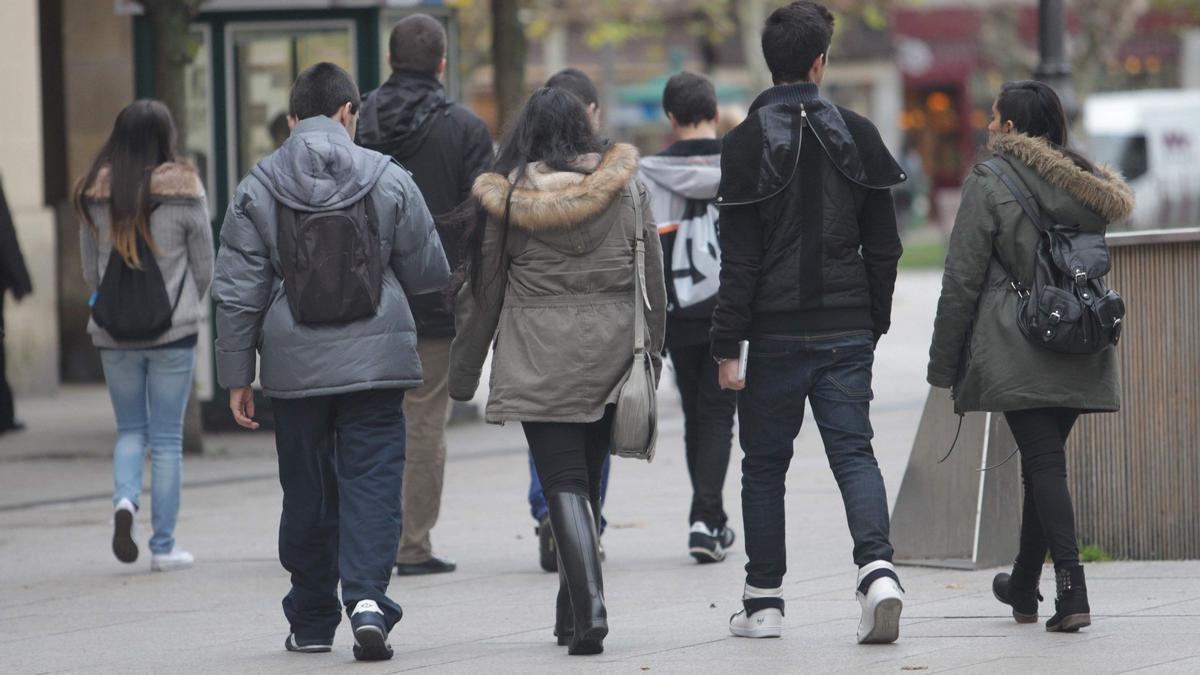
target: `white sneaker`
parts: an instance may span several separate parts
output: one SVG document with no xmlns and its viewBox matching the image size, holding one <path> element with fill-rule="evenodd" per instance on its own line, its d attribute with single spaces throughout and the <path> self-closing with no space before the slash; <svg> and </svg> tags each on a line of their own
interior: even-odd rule
<svg viewBox="0 0 1200 675">
<path fill-rule="evenodd" d="M 889 562 L 880 560 L 860 568 L 858 575 L 858 588 L 856 595 L 862 609 L 862 614 L 857 633 L 858 644 L 882 644 L 895 642 L 898 638 L 900 619 L 903 606 L 903 590 L 900 585 L 893 565 Z"/>
<path fill-rule="evenodd" d="M 152 554 L 151 567 L 152 571 L 169 571 L 185 569 L 192 567 L 194 563 L 194 559 L 193 555 L 182 549 L 175 547 L 170 552 L 163 554 Z"/>
<path fill-rule="evenodd" d="M 128 498 L 121 498 L 114 508 L 112 549 L 117 559 L 124 563 L 133 563 L 138 559 L 139 550 L 136 542 L 135 529 L 135 518 L 136 508 Z"/>
<path fill-rule="evenodd" d="M 730 617 L 729 630 L 734 636 L 752 638 L 777 638 L 781 636 L 784 604 L 781 588 L 769 589 L 759 589 L 746 584 L 743 600 L 744 608 Z"/>
</svg>

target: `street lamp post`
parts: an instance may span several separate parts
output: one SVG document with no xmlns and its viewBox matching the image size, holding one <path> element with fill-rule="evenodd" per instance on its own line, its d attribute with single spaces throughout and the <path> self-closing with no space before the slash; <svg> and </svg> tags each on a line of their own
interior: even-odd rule
<svg viewBox="0 0 1200 675">
<path fill-rule="evenodd" d="M 1059 96 L 1069 120 L 1075 121 L 1080 109 L 1079 102 L 1072 82 L 1070 65 L 1066 57 L 1066 29 L 1064 0 L 1039 0 L 1038 32 L 1038 41 L 1040 61 L 1035 71 L 1035 78 L 1048 84 L 1055 89 Z"/>
</svg>

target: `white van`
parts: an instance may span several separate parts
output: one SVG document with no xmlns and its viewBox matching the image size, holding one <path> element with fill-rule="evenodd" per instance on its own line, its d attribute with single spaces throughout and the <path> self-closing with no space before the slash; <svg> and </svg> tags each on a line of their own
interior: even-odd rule
<svg viewBox="0 0 1200 675">
<path fill-rule="evenodd" d="M 1135 191 L 1136 204 L 1130 225 L 1137 229 L 1200 226 L 1200 90 L 1154 90 L 1096 94 L 1089 97 L 1084 106 L 1084 129 L 1087 135 L 1087 155 L 1093 159 L 1113 165 L 1121 171 Z"/>
</svg>

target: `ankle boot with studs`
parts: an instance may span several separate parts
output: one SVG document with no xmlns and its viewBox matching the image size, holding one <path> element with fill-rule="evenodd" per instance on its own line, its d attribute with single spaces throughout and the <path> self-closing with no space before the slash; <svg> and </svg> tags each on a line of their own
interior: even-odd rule
<svg viewBox="0 0 1200 675">
<path fill-rule="evenodd" d="M 1050 632 L 1075 632 L 1090 625 L 1090 610 L 1082 565 L 1077 564 L 1056 569 L 1056 585 L 1057 591 L 1055 603 L 1056 611 L 1046 624 L 1046 630 Z"/>
</svg>

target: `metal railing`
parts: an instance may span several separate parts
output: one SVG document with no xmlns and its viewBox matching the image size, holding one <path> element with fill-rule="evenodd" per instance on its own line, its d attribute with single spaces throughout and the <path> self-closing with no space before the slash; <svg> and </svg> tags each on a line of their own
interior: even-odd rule
<svg viewBox="0 0 1200 675">
<path fill-rule="evenodd" d="M 1200 558 L 1200 228 L 1111 234 L 1108 238 L 1113 267 L 1108 282 L 1127 302 L 1127 315 L 1118 355 L 1121 376 L 1122 410 L 1115 414 L 1084 415 L 1075 428 L 1067 445 L 1069 485 L 1074 498 L 1078 537 L 1083 543 L 1097 546 L 1115 557 L 1138 559 Z M 985 567 L 1009 563 L 1016 553 L 1020 508 L 1019 462 L 1013 461 L 984 473 L 979 470 L 999 461 L 1001 451 L 1014 446 L 1001 414 L 967 414 L 955 455 L 942 464 L 936 463 L 952 440 L 957 422 L 946 391 L 933 389 L 929 397 L 893 514 L 893 537 L 898 562 L 953 567 Z"/>
</svg>

